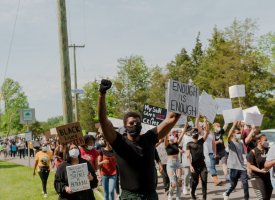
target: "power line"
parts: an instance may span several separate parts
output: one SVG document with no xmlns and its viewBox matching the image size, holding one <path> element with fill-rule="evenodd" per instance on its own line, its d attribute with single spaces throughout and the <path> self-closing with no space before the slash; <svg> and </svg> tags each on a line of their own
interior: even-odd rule
<svg viewBox="0 0 275 200">
<path fill-rule="evenodd" d="M 17 22 L 18 16 L 20 5 L 20 0 L 18 0 L 18 3 L 16 13 L 15 22 L 14 22 L 12 34 L 11 39 L 9 46 L 9 48 L 7 60 L 4 73 L 3 76 L 3 83 L 6 77 L 8 67 L 11 53 L 13 43 L 15 31 L 16 26 Z"/>
</svg>

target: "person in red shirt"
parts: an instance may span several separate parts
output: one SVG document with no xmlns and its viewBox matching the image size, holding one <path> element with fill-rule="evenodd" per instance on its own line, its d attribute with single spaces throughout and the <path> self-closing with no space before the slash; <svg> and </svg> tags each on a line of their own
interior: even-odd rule
<svg viewBox="0 0 275 200">
<path fill-rule="evenodd" d="M 81 146 L 80 149 L 81 158 L 82 158 L 90 162 L 90 163 L 96 172 L 97 168 L 98 170 L 98 158 L 99 154 L 95 148 L 94 149 L 95 139 L 92 135 L 85 135 L 84 137 L 85 145 Z"/>
<path fill-rule="evenodd" d="M 104 200 L 114 200 L 114 192 L 116 185 L 117 174 L 116 165 L 116 161 L 114 153 L 109 143 L 106 142 L 106 147 L 102 147 L 100 150 L 100 154 L 98 160 L 99 160 L 98 165 L 99 165 L 100 173 L 102 176 L 102 182 L 104 193 Z"/>
</svg>

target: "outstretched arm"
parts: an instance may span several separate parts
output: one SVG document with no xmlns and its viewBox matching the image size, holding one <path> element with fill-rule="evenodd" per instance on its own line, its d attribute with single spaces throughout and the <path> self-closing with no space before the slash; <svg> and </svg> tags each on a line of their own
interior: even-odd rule
<svg viewBox="0 0 275 200">
<path fill-rule="evenodd" d="M 204 121 L 205 125 L 205 133 L 203 137 L 204 141 L 206 141 L 206 139 L 207 139 L 210 132 L 209 128 L 209 124 L 206 117 L 205 118 L 205 123 Z"/>
<path fill-rule="evenodd" d="M 156 127 L 158 136 L 159 140 L 160 139 L 166 136 L 175 125 L 179 118 L 180 118 L 180 114 L 179 114 L 172 112 L 170 113 L 169 113 L 165 120 L 159 125 Z"/>
<path fill-rule="evenodd" d="M 231 139 L 231 137 L 234 131 L 235 127 L 237 123 L 237 121 L 234 121 L 234 122 L 228 134 L 228 141 L 232 140 Z"/>
<path fill-rule="evenodd" d="M 112 84 L 111 81 L 102 79 L 100 86 L 100 94 L 98 100 L 98 114 L 99 120 L 103 134 L 106 140 L 111 144 L 114 142 L 117 136 L 117 134 L 111 122 L 108 120 L 106 112 L 106 99 L 105 94 L 106 96 L 106 91 L 110 88 Z"/>
</svg>

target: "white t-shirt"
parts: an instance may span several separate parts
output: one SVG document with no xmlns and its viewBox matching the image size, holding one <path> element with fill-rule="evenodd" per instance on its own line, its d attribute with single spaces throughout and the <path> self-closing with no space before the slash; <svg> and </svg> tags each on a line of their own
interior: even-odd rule
<svg viewBox="0 0 275 200">
<path fill-rule="evenodd" d="M 205 143 L 203 144 L 207 147 L 208 153 L 214 153 L 213 148 L 212 142 L 214 138 L 213 133 L 210 133 L 207 138 Z"/>
<path fill-rule="evenodd" d="M 273 144 L 270 148 L 267 154 L 266 161 L 270 161 L 275 160 L 275 144 Z M 273 166 L 270 170 L 271 180 L 273 187 L 275 187 L 275 166 Z"/>
<path fill-rule="evenodd" d="M 186 148 L 188 143 L 193 141 L 192 137 L 187 135 L 184 135 L 181 142 L 180 146 L 181 146 L 183 151 L 185 152 L 183 153 L 182 154 L 182 163 L 184 167 L 189 167 L 190 165 L 188 159 L 187 161 Z"/>
</svg>

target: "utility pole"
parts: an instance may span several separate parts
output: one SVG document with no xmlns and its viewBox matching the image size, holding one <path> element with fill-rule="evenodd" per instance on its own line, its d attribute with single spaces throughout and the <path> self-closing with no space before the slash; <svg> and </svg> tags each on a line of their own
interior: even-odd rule
<svg viewBox="0 0 275 200">
<path fill-rule="evenodd" d="M 77 122 L 79 121 L 78 108 L 78 99 L 77 84 L 77 76 L 76 61 L 76 48 L 83 48 L 86 46 L 84 45 L 78 45 L 72 44 L 74 45 L 69 45 L 69 48 L 73 48 L 74 60 L 74 88 L 75 92 L 74 93 L 75 113 L 75 121 Z"/>
<path fill-rule="evenodd" d="M 57 0 L 57 5 L 58 25 L 59 35 L 60 57 L 61 79 L 62 97 L 64 122 L 65 124 L 73 122 L 72 100 L 71 89 L 70 67 L 69 58 L 68 37 L 67 30 L 66 9 L 65 0 Z"/>
</svg>

